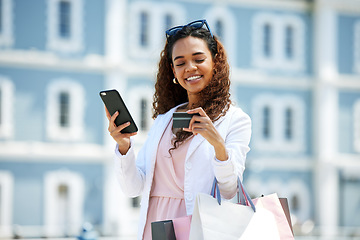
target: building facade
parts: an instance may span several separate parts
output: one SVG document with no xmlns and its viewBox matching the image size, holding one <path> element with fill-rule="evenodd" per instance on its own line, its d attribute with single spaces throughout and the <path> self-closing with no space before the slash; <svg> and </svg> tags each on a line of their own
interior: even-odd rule
<svg viewBox="0 0 360 240">
<path fill-rule="evenodd" d="M 134 236 L 137 230 L 138 200 L 124 197 L 116 182 L 112 166 L 114 143 L 107 133 L 107 120 L 99 94 L 101 90 L 115 88 L 121 93 L 140 130 L 134 139 L 136 149 L 140 148 L 152 123 L 151 112 L 153 89 L 158 59 L 165 41 L 165 30 L 174 25 L 182 25 L 193 20 L 206 18 L 212 30 L 226 46 L 231 66 L 232 101 L 251 116 L 253 133 L 243 182 L 253 197 L 274 192 L 288 198 L 296 235 L 359 236 L 360 214 L 360 3 L 355 0 L 251 0 L 227 0 L 223 1 L 191 0 L 40 0 L 34 1 L 0 0 L 0 237 L 20 236 L 25 237 L 75 236 L 80 233 L 81 225 L 89 221 L 102 236 Z"/>
</svg>

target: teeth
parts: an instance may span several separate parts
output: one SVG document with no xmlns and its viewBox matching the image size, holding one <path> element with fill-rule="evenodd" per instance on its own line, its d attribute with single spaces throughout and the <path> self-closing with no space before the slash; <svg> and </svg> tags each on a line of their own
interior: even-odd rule
<svg viewBox="0 0 360 240">
<path fill-rule="evenodd" d="M 189 81 L 195 80 L 201 78 L 201 76 L 193 76 L 186 79 Z"/>
</svg>

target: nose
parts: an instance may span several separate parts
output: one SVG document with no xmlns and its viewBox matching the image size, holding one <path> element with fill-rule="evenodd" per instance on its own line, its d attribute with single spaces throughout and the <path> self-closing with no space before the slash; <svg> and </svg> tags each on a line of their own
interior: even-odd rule
<svg viewBox="0 0 360 240">
<path fill-rule="evenodd" d="M 192 62 L 189 62 L 189 64 L 187 64 L 185 71 L 188 72 L 195 71 L 197 68 L 196 64 Z"/>
</svg>

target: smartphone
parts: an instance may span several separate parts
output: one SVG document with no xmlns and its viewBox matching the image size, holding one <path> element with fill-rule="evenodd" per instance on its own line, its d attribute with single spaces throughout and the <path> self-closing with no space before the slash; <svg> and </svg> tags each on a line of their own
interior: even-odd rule
<svg viewBox="0 0 360 240">
<path fill-rule="evenodd" d="M 173 115 L 173 128 L 188 128 L 191 120 L 194 115 L 196 115 L 200 116 L 200 114 L 198 113 L 193 114 L 189 114 L 185 112 L 174 112 Z"/>
<path fill-rule="evenodd" d="M 100 96 L 111 116 L 117 111 L 119 111 L 119 114 L 115 120 L 116 127 L 124 123 L 129 122 L 130 122 L 130 125 L 122 130 L 121 133 L 131 133 L 139 131 L 130 113 L 127 108 L 118 91 L 116 90 L 104 90 L 99 93 Z"/>
</svg>

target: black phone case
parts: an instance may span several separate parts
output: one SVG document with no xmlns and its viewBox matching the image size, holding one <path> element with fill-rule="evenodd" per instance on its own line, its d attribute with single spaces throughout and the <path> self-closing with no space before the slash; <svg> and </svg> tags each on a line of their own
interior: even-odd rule
<svg viewBox="0 0 360 240">
<path fill-rule="evenodd" d="M 115 124 L 118 126 L 124 123 L 128 122 L 132 123 L 130 125 L 122 130 L 121 133 L 131 133 L 139 131 L 134 121 L 131 116 L 131 115 L 117 90 L 106 90 L 99 93 L 101 98 L 108 110 L 111 116 L 112 115 L 117 111 L 120 111 L 118 116 L 115 120 Z"/>
<path fill-rule="evenodd" d="M 188 128 L 192 117 L 195 115 L 200 115 L 197 113 L 193 114 L 189 114 L 185 112 L 174 112 L 173 115 L 173 128 Z"/>
</svg>

